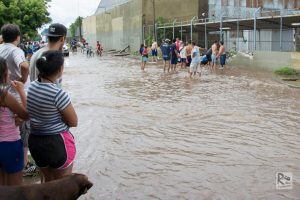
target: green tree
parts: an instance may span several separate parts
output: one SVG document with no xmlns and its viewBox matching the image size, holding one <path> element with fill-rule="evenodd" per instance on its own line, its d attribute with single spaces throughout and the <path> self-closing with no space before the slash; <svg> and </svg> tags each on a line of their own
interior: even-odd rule
<svg viewBox="0 0 300 200">
<path fill-rule="evenodd" d="M 79 28 L 80 32 L 80 38 L 82 34 L 81 33 L 81 29 L 82 25 L 83 17 L 80 17 L 80 16 L 76 18 L 75 22 L 70 25 L 69 30 L 71 34 L 71 37 L 75 37 L 77 28 Z"/>
<path fill-rule="evenodd" d="M 30 38 L 33 38 L 37 36 L 37 30 L 43 26 L 43 25 L 51 22 L 51 18 L 48 16 L 50 15 L 48 11 L 49 6 L 48 3 L 52 0 L 0 0 L 0 27 L 7 23 L 11 23 L 19 25 L 21 30 L 24 35 Z"/>
</svg>

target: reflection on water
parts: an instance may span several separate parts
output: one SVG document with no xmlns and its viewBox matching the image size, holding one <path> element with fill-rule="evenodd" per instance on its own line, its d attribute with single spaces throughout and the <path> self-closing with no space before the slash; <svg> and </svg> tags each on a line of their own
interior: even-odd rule
<svg viewBox="0 0 300 200">
<path fill-rule="evenodd" d="M 206 72 L 202 79 L 189 80 L 184 70 L 176 74 L 163 74 L 162 69 L 156 66 L 150 66 L 144 73 L 139 70 L 139 63 L 133 59 L 109 57 L 88 59 L 80 54 L 71 56 L 65 69 L 64 86 L 70 93 L 79 115 L 79 127 L 73 131 L 77 141 L 78 152 L 75 170 L 87 174 L 95 184 L 92 190 L 82 199 L 300 199 L 299 183 L 300 169 L 300 123 L 300 91 L 275 83 L 270 79 L 262 79 L 264 74 L 257 74 L 244 70 L 232 69 L 213 75 Z M 281 191 L 275 189 L 275 173 L 285 171 L 294 173 L 294 190 Z"/>
</svg>

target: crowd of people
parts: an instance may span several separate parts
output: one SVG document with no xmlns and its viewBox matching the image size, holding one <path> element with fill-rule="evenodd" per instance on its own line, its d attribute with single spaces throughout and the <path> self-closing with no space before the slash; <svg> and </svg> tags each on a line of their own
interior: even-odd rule
<svg viewBox="0 0 300 200">
<path fill-rule="evenodd" d="M 93 48 L 93 45 L 92 45 L 85 40 L 83 39 L 80 44 L 76 42 L 76 46 L 80 46 L 82 54 L 83 53 L 85 53 L 88 58 L 93 57 L 95 54 L 96 52 L 96 55 L 101 57 L 103 54 L 104 49 L 102 44 L 98 41 L 96 43 L 95 48 Z"/>
<path fill-rule="evenodd" d="M 182 69 L 189 68 L 188 72 L 190 77 L 192 77 L 198 74 L 201 76 L 201 67 L 206 66 L 212 71 L 215 71 L 218 64 L 220 65 L 220 69 L 224 69 L 226 62 L 226 50 L 223 42 L 221 40 L 220 42 L 216 41 L 212 44 L 211 48 L 207 49 L 197 46 L 195 42 L 189 41 L 185 43 L 178 38 L 172 40 L 166 39 L 162 41 L 160 48 L 164 65 L 164 72 L 176 71 L 178 66 Z M 152 62 L 158 62 L 158 51 L 159 47 L 156 41 L 153 41 L 150 50 L 145 44 L 141 44 L 139 52 L 142 60 L 141 65 L 141 69 L 144 70 L 150 53 L 152 57 Z"/>
<path fill-rule="evenodd" d="M 1 28 L 2 42 L 0 45 L 0 147 L 0 185 L 6 185 L 10 186 L 22 184 L 23 168 L 27 164 L 28 148 L 33 159 L 40 170 L 45 182 L 62 178 L 64 176 L 72 173 L 73 164 L 76 152 L 74 138 L 69 129 L 77 126 L 77 115 L 71 102 L 70 96 L 61 87 L 62 75 L 64 68 L 64 57 L 62 53 L 62 48 L 65 43 L 67 31 L 66 27 L 60 24 L 51 24 L 47 32 L 48 44 L 34 52 L 29 63 L 25 55 L 24 49 L 21 49 L 20 40 L 21 33 L 19 27 L 13 24 L 6 24 Z M 36 44 L 25 43 L 29 47 L 30 45 L 37 46 Z"/>
</svg>

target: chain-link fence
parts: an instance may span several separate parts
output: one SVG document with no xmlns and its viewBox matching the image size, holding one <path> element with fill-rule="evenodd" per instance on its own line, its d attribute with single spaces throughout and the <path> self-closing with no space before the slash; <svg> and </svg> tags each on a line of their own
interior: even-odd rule
<svg viewBox="0 0 300 200">
<path fill-rule="evenodd" d="M 262 10 L 258 8 L 253 9 L 236 9 L 227 7 L 221 14 L 216 14 L 216 10 L 211 10 L 209 15 L 214 17 L 208 17 L 200 19 L 197 17 L 187 21 L 176 19 L 173 21 L 161 24 L 143 26 L 143 37 L 146 44 L 150 45 L 153 39 L 157 40 L 159 42 L 167 38 L 169 39 L 178 38 L 185 42 L 190 40 L 194 41 L 201 47 L 209 48 L 214 41 L 223 41 L 229 50 L 248 52 L 261 51 L 285 51 L 289 52 L 294 51 L 299 51 L 300 47 L 300 10 Z M 245 11 L 245 13 L 241 15 L 241 11 Z M 237 12 L 233 14 L 229 12 Z M 239 10 L 240 14 L 236 11 Z"/>
</svg>

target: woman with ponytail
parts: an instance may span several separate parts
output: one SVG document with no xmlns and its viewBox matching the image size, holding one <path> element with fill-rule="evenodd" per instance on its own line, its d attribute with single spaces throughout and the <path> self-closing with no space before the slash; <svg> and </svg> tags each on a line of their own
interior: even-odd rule
<svg viewBox="0 0 300 200">
<path fill-rule="evenodd" d="M 64 58 L 61 51 L 47 51 L 37 60 L 36 64 L 39 71 L 38 80 L 32 82 L 29 88 L 27 105 L 31 123 L 31 133 L 29 137 L 29 149 L 34 160 L 44 176 L 46 182 L 57 179 L 72 173 L 73 163 L 76 152 L 74 137 L 69 131 L 70 127 L 76 127 L 78 119 L 70 98 L 68 94 L 60 88 L 56 83 L 58 78 L 62 76 L 64 66 Z"/>
</svg>

